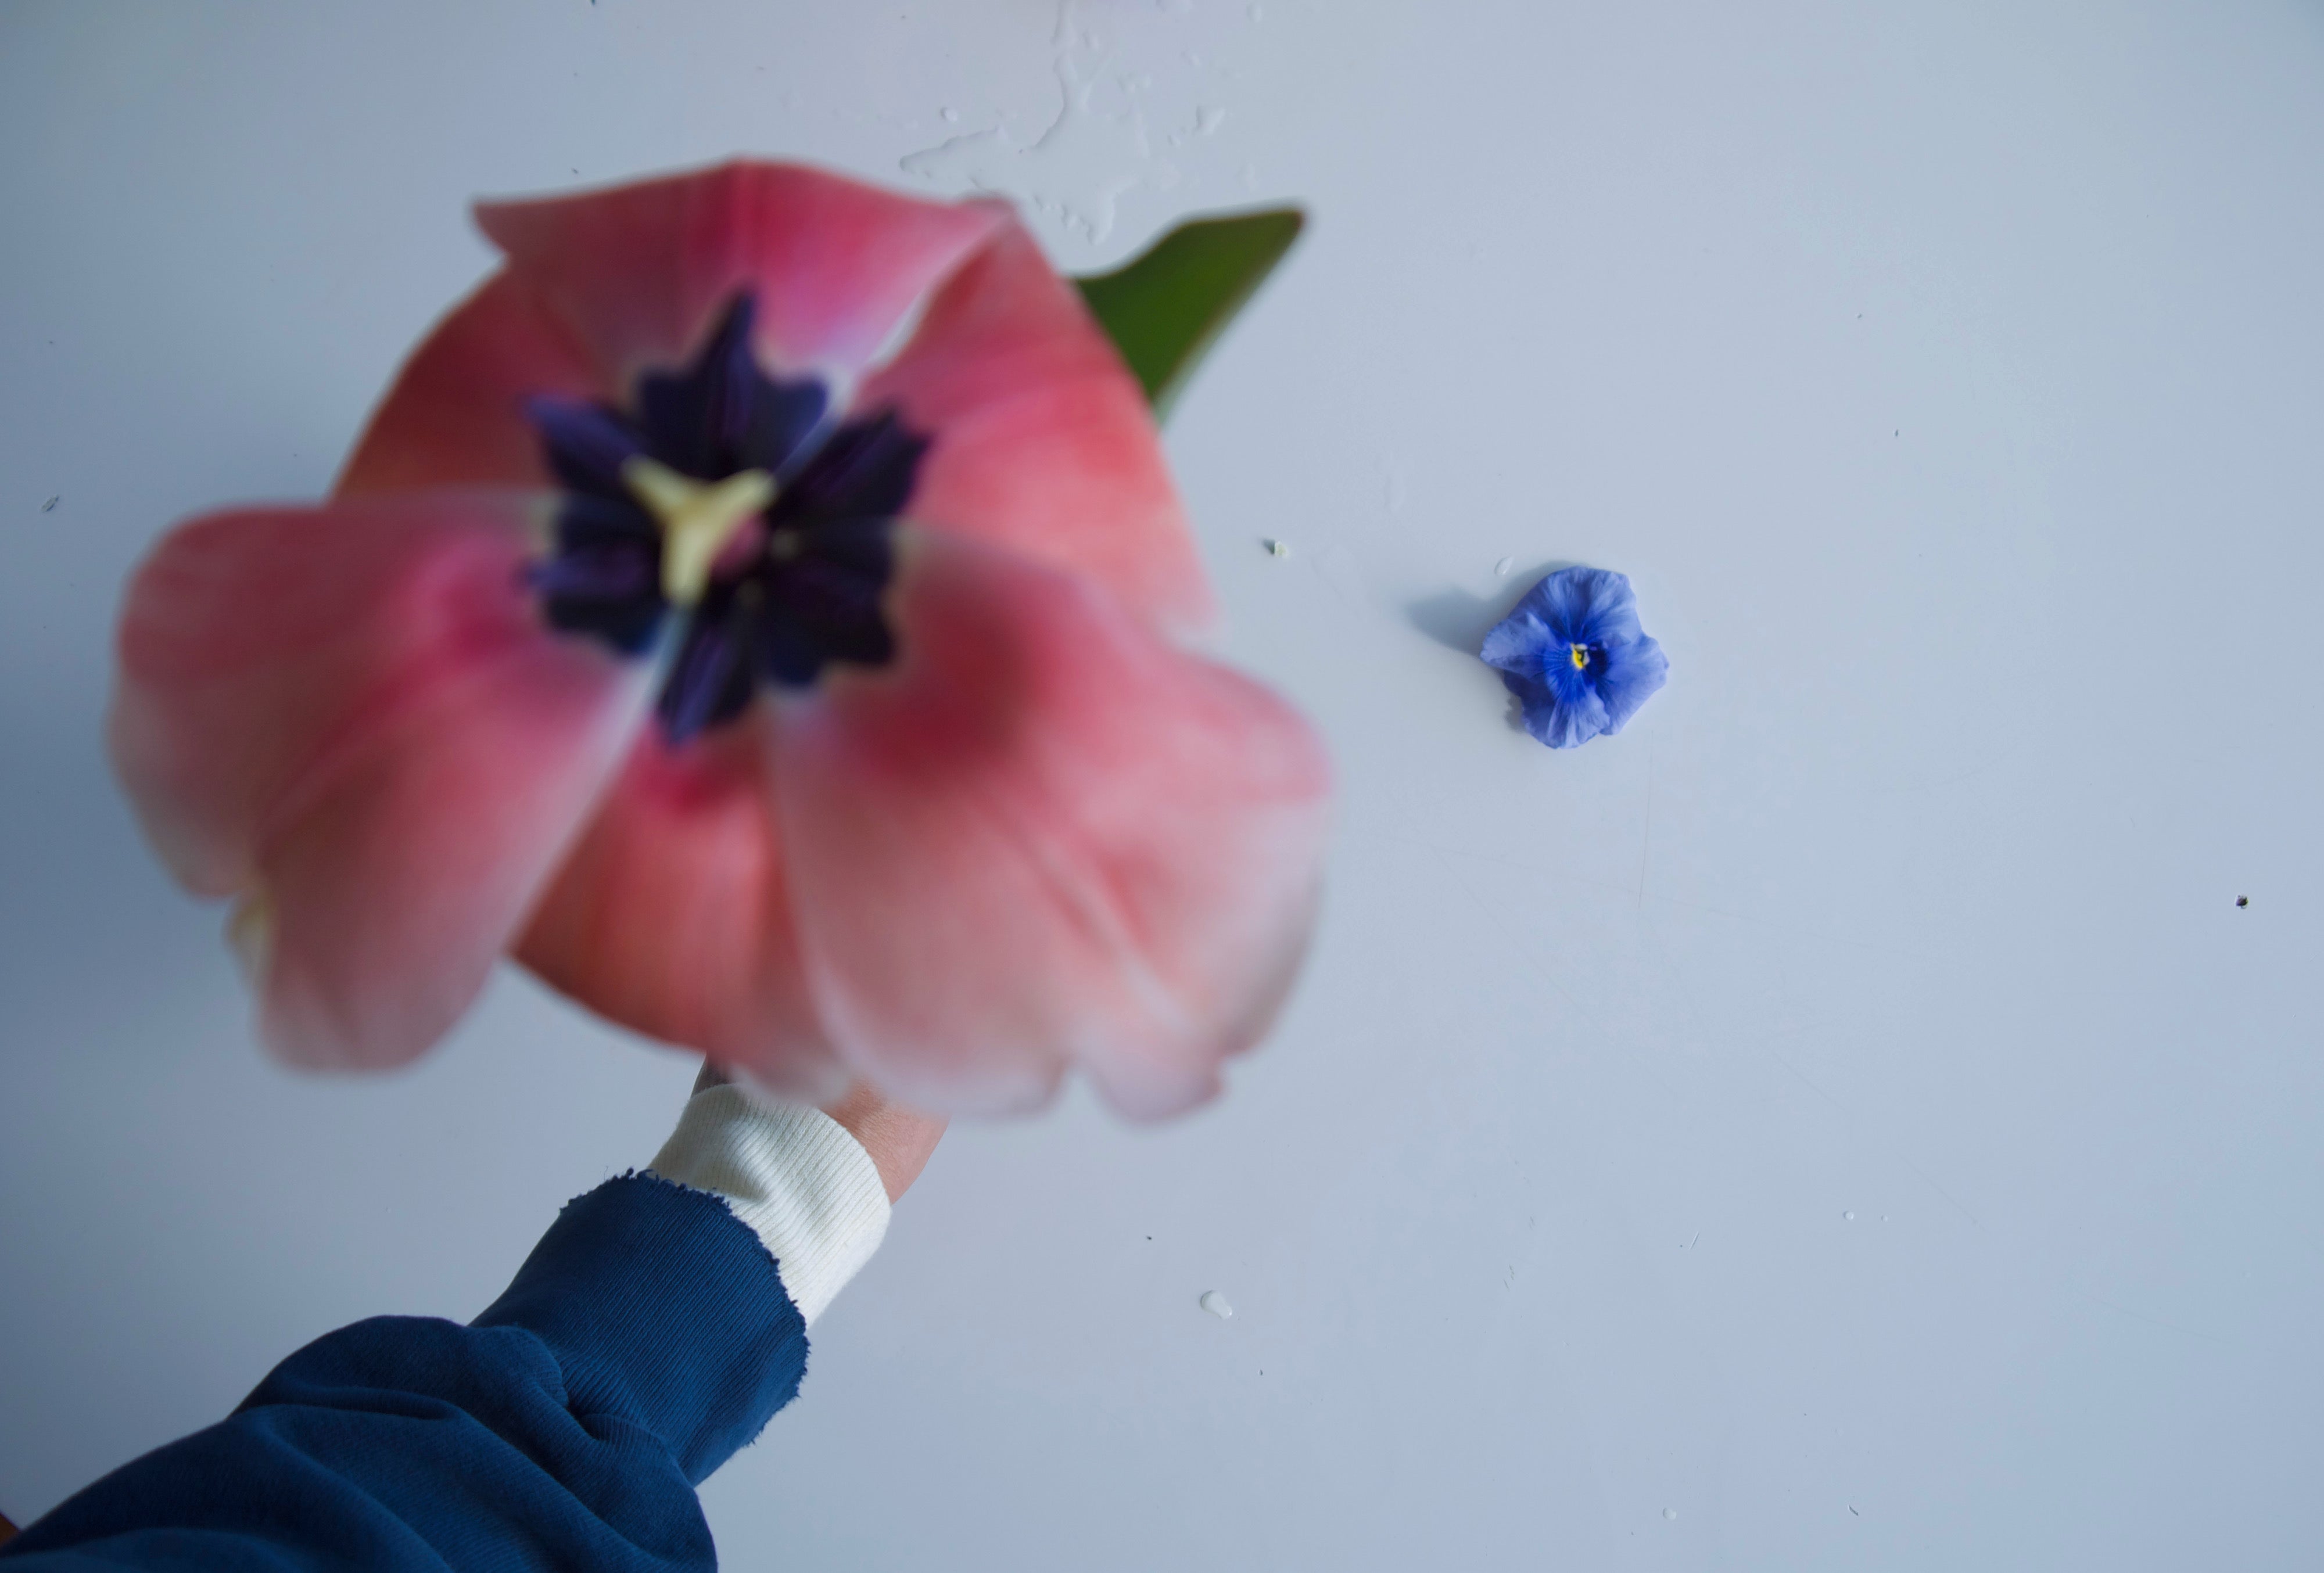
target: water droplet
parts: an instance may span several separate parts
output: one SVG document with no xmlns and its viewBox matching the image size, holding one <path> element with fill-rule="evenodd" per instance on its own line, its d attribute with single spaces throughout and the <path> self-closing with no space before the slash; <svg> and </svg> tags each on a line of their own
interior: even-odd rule
<svg viewBox="0 0 2324 1573">
<path fill-rule="evenodd" d="M 1198 1303 L 1202 1310 L 1222 1320 L 1231 1319 L 1234 1314 L 1233 1309 L 1224 1296 L 1217 1289 L 1203 1292 Z"/>
<path fill-rule="evenodd" d="M 1248 189 L 1257 189 L 1259 184 L 1259 176 L 1255 165 L 1246 164 L 1240 171 L 1240 182 Z"/>
<path fill-rule="evenodd" d="M 1505 556 L 1496 562 L 1494 571 L 1497 577 L 1506 577 L 1514 570 L 1515 561 L 1513 557 Z"/>
<path fill-rule="evenodd" d="M 1254 23 L 1263 22 L 1266 14 L 1264 6 L 1255 1 L 1248 6 L 1248 15 L 1250 20 Z"/>
<path fill-rule="evenodd" d="M 958 122 L 960 118 L 958 109 L 949 106 L 945 106 L 940 111 L 941 118 L 946 123 L 950 124 Z"/>
<path fill-rule="evenodd" d="M 1856 1218 L 1856 1213 L 1852 1210 L 1847 1210 L 1843 1212 L 1843 1219 L 1847 1221 L 1854 1221 Z"/>
<path fill-rule="evenodd" d="M 1277 558 L 1287 558 L 1291 554 L 1291 547 L 1287 542 L 1276 538 L 1267 538 L 1262 543 L 1270 555 Z"/>
<path fill-rule="evenodd" d="M 60 501 L 60 494 L 49 496 L 42 505 L 41 511 L 44 513 L 53 512 Z"/>
<path fill-rule="evenodd" d="M 1673 1507 L 1666 1507 L 1661 1511 L 1663 1518 L 1667 1522 L 1675 1522 L 1680 1516 L 1678 1510 Z"/>
<path fill-rule="evenodd" d="M 1223 106 L 1202 106 L 1197 108 L 1195 119 L 1195 129 L 1198 133 L 1204 135 L 1215 134 L 1226 117 L 1227 112 Z"/>
</svg>

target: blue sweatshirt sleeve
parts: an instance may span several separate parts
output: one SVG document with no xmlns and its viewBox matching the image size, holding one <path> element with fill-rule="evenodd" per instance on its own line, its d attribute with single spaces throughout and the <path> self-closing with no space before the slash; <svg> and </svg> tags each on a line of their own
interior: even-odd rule
<svg viewBox="0 0 2324 1573">
<path fill-rule="evenodd" d="M 375 1318 L 327 1335 L 285 1359 L 225 1421 L 138 1459 L 74 1495 L 0 1550 L 5 1573 L 103 1568 L 178 1569 L 713 1569 L 715 1550 L 693 1490 L 795 1394 L 806 1366 L 806 1329 L 761 1240 L 717 1197 L 643 1174 L 613 1180 L 569 1204 L 497 1302 L 467 1327 L 430 1318 Z"/>
</svg>

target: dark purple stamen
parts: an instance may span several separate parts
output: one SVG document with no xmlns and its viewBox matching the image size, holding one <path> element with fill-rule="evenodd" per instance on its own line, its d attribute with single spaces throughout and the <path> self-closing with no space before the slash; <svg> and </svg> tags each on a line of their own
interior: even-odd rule
<svg viewBox="0 0 2324 1573">
<path fill-rule="evenodd" d="M 671 741 L 679 742 L 705 729 L 729 702 L 728 694 L 740 677 L 747 699 L 750 676 L 744 652 L 735 636 L 735 609 L 729 607 L 727 615 L 715 621 L 696 617 L 657 702 L 657 712 Z"/>
<path fill-rule="evenodd" d="M 618 501 L 626 500 L 629 494 L 621 479 L 622 467 L 628 460 L 646 451 L 645 440 L 619 415 L 595 405 L 566 400 L 539 397 L 527 402 L 527 414 L 540 435 L 551 467 L 564 485 L 588 495 Z"/>
<path fill-rule="evenodd" d="M 919 460 L 930 446 L 888 409 L 854 422 L 830 419 L 826 391 L 817 380 L 779 381 L 765 374 L 750 351 L 754 303 L 747 292 L 733 300 L 699 353 L 686 368 L 642 376 L 627 409 L 566 399 L 537 398 L 527 406 L 551 470 L 566 489 L 552 553 L 530 572 L 552 627 L 595 637 L 632 657 L 652 648 L 671 609 L 661 594 L 661 532 L 622 480 L 622 466 L 641 455 L 706 482 L 755 469 L 776 476 L 779 488 L 752 555 L 717 572 L 687 617 L 656 710 L 667 735 L 677 742 L 742 713 L 760 681 L 809 685 L 832 661 L 878 667 L 893 658 L 896 644 L 879 604 L 892 571 L 891 526 L 910 500 Z"/>
<path fill-rule="evenodd" d="M 918 461 L 929 444 L 906 428 L 890 410 L 867 420 L 840 428 L 820 448 L 814 463 L 789 485 L 795 508 L 827 519 L 893 517 L 903 509 L 911 490 Z"/>
</svg>

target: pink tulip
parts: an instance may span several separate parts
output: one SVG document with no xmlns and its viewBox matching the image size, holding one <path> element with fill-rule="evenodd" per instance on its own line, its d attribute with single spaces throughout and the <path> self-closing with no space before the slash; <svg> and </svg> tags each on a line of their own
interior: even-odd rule
<svg viewBox="0 0 2324 1573">
<path fill-rule="evenodd" d="M 1329 771 L 1317 739 L 1279 698 L 1178 643 L 1209 618 L 1209 593 L 1138 383 L 1005 205 L 921 203 L 801 168 L 744 162 L 576 198 L 483 207 L 478 218 L 507 262 L 428 336 L 403 369 L 325 505 L 213 513 L 165 537 L 129 587 L 111 731 L 115 762 L 161 857 L 193 891 L 236 899 L 231 928 L 252 971 L 263 1040 L 296 1064 L 372 1068 L 411 1060 L 457 1021 L 505 950 L 560 991 L 641 1034 L 697 1049 L 773 1090 L 823 1100 L 858 1078 L 929 1110 L 994 1113 L 1039 1106 L 1076 1062 L 1120 1110 L 1159 1118 L 1215 1094 L 1222 1063 L 1263 1035 L 1297 969 L 1317 896 Z"/>
</svg>

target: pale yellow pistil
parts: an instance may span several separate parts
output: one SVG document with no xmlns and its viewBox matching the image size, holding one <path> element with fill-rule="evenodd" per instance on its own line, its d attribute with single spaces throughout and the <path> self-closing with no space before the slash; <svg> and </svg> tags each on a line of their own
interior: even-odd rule
<svg viewBox="0 0 2324 1573">
<path fill-rule="evenodd" d="M 1588 647 L 1579 643 L 1570 644 L 1569 658 L 1572 665 L 1577 671 L 1586 669 L 1589 664 L 1590 655 Z"/>
<path fill-rule="evenodd" d="M 714 483 L 701 482 L 641 455 L 625 461 L 621 472 L 622 482 L 657 523 L 663 535 L 661 575 L 663 594 L 674 606 L 692 606 L 701 600 L 715 560 L 747 522 L 763 512 L 774 500 L 779 490 L 773 478 L 762 470 L 747 470 Z"/>
</svg>

